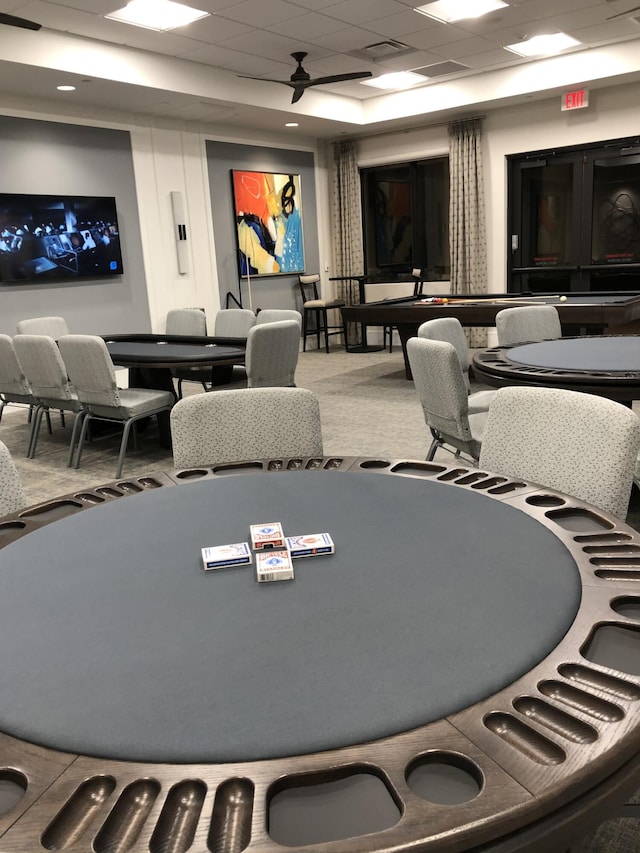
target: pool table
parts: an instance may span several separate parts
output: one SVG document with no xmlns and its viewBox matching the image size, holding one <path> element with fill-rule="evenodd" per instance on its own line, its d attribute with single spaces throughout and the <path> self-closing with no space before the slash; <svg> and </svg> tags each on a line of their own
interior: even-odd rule
<svg viewBox="0 0 640 853">
<path fill-rule="evenodd" d="M 614 518 L 553 490 L 457 465 L 400 460 L 335 457 L 260 460 L 150 474 L 79 491 L 0 519 L 3 577 L 0 619 L 7 642 L 0 648 L 3 683 L 0 699 L 0 851 L 7 853 L 65 850 L 71 853 L 188 853 L 278 853 L 286 848 L 311 853 L 400 853 L 466 851 L 501 853 L 558 851 L 601 820 L 637 786 L 640 761 L 640 534 Z M 287 535 L 330 532 L 336 553 L 295 560 L 295 580 L 256 584 L 253 565 L 203 571 L 200 547 L 248 539 L 248 524 L 281 520 Z M 3 786 L 18 789 L 12 801 L 2 804 Z"/>
<path fill-rule="evenodd" d="M 419 300 L 412 296 L 350 306 L 341 309 L 344 322 L 355 322 L 376 326 L 397 326 L 405 358 L 405 365 L 408 379 L 410 374 L 406 352 L 406 341 L 416 335 L 418 327 L 425 321 L 439 317 L 453 316 L 459 319 L 463 326 L 495 326 L 495 315 L 501 310 L 521 304 L 551 304 L 558 308 L 564 335 L 581 334 L 586 331 L 592 334 L 635 334 L 640 332 L 640 292 L 622 292 L 586 293 L 569 293 L 565 302 L 561 302 L 557 295 L 529 294 L 486 294 L 465 298 L 445 294 L 440 298 L 448 300 L 442 303 L 430 301 L 439 297 L 430 297 Z"/>
</svg>

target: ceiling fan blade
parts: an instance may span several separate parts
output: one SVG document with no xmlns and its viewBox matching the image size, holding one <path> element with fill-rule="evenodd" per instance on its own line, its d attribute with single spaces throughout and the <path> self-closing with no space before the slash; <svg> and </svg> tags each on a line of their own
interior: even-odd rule
<svg viewBox="0 0 640 853">
<path fill-rule="evenodd" d="M 369 78 L 373 76 L 372 72 L 367 71 L 365 72 L 356 72 L 332 75 L 313 79 L 310 82 L 311 85 L 325 84 L 330 83 L 345 81 Z"/>
<path fill-rule="evenodd" d="M 632 13 L 640 10 L 640 6 L 636 6 L 629 10 L 614 15 L 606 18 L 606 21 L 610 21 L 622 17 L 632 14 Z"/>
<path fill-rule="evenodd" d="M 41 29 L 41 25 L 32 21 L 4 13 L 0 13 L 0 24 L 3 24 L 16 27 L 37 31 Z"/>
</svg>

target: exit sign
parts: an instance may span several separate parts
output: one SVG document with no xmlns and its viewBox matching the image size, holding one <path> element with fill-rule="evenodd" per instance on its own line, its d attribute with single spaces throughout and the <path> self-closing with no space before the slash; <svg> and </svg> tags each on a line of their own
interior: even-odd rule
<svg viewBox="0 0 640 853">
<path fill-rule="evenodd" d="M 565 111 L 584 108 L 588 106 L 588 90 L 584 89 L 568 92 L 567 92 L 562 95 L 561 110 Z"/>
</svg>

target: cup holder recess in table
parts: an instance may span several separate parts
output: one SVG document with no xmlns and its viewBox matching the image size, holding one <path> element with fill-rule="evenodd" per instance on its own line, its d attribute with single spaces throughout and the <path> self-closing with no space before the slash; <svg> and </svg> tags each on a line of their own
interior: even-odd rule
<svg viewBox="0 0 640 853">
<path fill-rule="evenodd" d="M 526 501 L 529 505 L 537 507 L 549 507 L 547 508 L 564 506 L 566 502 L 564 499 L 558 496 L 547 494 L 538 494 L 527 497 Z"/>
<path fill-rule="evenodd" d="M 306 845 L 326 843 L 382 831 L 395 825 L 401 817 L 400 806 L 384 779 L 370 767 L 351 766 L 319 774 L 310 773 L 287 777 L 275 783 L 268 792 L 268 834 L 276 843 L 297 849 Z"/>
<path fill-rule="evenodd" d="M 150 853 L 183 853 L 191 849 L 207 791 L 207 786 L 203 781 L 187 779 L 174 785 L 170 790 L 168 794 L 150 840 L 149 847 Z M 244 849 L 234 847 L 225 849 Z"/>
<path fill-rule="evenodd" d="M 410 462 L 399 462 L 391 467 L 391 473 L 398 474 L 406 474 L 422 476 L 433 476 L 437 474 L 441 474 L 446 471 L 445 466 L 430 463 Z M 389 465 L 389 463 L 382 463 L 375 467 L 381 467 Z M 361 467 L 366 467 L 364 463 Z"/>
<path fill-rule="evenodd" d="M 94 840 L 93 849 L 96 853 L 111 853 L 127 850 L 134 846 L 153 807 L 161 789 L 160 783 L 153 779 L 139 779 L 126 787 L 119 797 L 117 801 Z"/>
<path fill-rule="evenodd" d="M 111 487 L 103 487 L 95 490 L 99 494 L 109 498 L 119 498 L 123 496 L 123 492 L 122 492 L 115 488 Z"/>
<path fill-rule="evenodd" d="M 591 632 L 586 642 L 580 651 L 583 657 L 592 662 L 602 666 L 636 676 L 640 675 L 640 625 L 636 628 L 630 626 L 615 624 L 605 624 L 597 627 Z"/>
<path fill-rule="evenodd" d="M 479 767 L 472 761 L 463 755 L 439 751 L 414 759 L 407 769 L 406 780 L 409 787 L 418 797 L 432 803 L 454 805 L 470 802 L 477 797 L 484 787 L 483 775 Z"/>
<path fill-rule="evenodd" d="M 610 605 L 613 611 L 627 618 L 640 622 L 640 597 L 624 596 L 613 600 Z"/>
<path fill-rule="evenodd" d="M 208 849 L 214 853 L 227 853 L 227 851 L 244 851 L 249 844 L 251 838 L 254 798 L 254 784 L 248 778 L 230 778 L 220 785 L 216 792 L 208 838 Z"/>
<path fill-rule="evenodd" d="M 613 529 L 614 524 L 601 516 L 586 509 L 574 508 L 565 508 L 567 509 L 552 510 L 546 513 L 547 518 L 555 522 L 558 526 L 569 531 L 582 533 L 590 531 L 607 530 Z"/>
<path fill-rule="evenodd" d="M 259 461 L 251 461 L 253 462 L 232 463 L 216 466 L 212 469 L 213 473 L 217 475 L 253 473 L 256 471 L 260 471 L 264 470 L 264 464 Z"/>
<path fill-rule="evenodd" d="M 26 792 L 28 785 L 26 777 L 21 773 L 11 768 L 0 768 L 0 816 L 7 814 L 18 804 Z"/>
<path fill-rule="evenodd" d="M 94 493 L 84 492 L 86 493 L 78 493 L 73 496 L 77 499 L 81 501 L 85 504 L 90 505 L 96 505 L 104 503 L 104 497 Z"/>
<path fill-rule="evenodd" d="M 373 459 L 372 459 L 361 462 L 359 465 L 360 468 L 367 469 L 381 469 L 390 467 L 390 462 L 385 460 Z"/>
</svg>

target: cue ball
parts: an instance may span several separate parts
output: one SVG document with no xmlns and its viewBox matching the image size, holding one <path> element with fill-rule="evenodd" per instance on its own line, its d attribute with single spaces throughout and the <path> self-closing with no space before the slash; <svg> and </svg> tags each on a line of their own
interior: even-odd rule
<svg viewBox="0 0 640 853">
<path fill-rule="evenodd" d="M 560 302 L 566 302 L 567 300 L 567 299 L 566 295 L 562 295 L 561 297 L 560 295 Z"/>
</svg>

